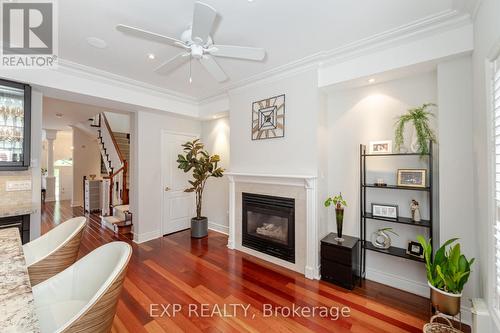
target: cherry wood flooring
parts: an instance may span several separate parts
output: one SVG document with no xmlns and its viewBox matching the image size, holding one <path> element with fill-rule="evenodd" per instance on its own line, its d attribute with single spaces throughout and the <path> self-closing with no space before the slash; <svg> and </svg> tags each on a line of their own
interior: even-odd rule
<svg viewBox="0 0 500 333">
<path fill-rule="evenodd" d="M 191 239 L 188 230 L 141 244 L 135 244 L 127 236 L 117 235 L 100 226 L 99 216 L 92 214 L 84 232 L 80 253 L 81 257 L 103 244 L 119 240 L 129 242 L 134 247 L 113 327 L 113 332 L 133 333 L 180 332 L 346 332 L 422 332 L 422 327 L 428 319 L 429 304 L 427 299 L 376 283 L 368 281 L 352 292 L 321 281 L 311 281 L 296 273 L 265 262 L 239 252 L 227 249 L 227 236 L 211 231 L 208 238 L 199 240 Z M 71 217 L 84 215 L 81 207 L 71 208 L 69 202 L 47 203 L 42 207 L 42 234 Z M 336 320 L 317 313 L 313 318 L 306 311 L 292 317 L 284 310 L 277 316 L 266 317 L 265 306 L 277 309 L 292 309 L 293 304 L 312 311 L 314 307 L 322 307 L 335 309 L 350 308 L 350 316 Z M 237 308 L 233 317 L 234 303 L 249 307 L 246 317 L 243 308 Z M 180 304 L 181 310 L 173 316 L 173 307 L 168 304 Z M 207 316 L 215 310 L 215 316 Z M 152 307 L 154 316 L 149 315 Z"/>
</svg>

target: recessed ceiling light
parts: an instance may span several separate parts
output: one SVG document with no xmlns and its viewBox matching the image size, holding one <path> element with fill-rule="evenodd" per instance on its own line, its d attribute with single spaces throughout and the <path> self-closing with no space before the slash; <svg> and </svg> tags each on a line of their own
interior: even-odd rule
<svg viewBox="0 0 500 333">
<path fill-rule="evenodd" d="M 373 83 L 376 81 L 375 78 L 370 78 L 368 81 L 368 83 L 372 84 Z"/>
<path fill-rule="evenodd" d="M 99 38 L 95 37 L 87 37 L 86 40 L 88 44 L 96 48 L 103 49 L 107 47 L 107 43 L 103 40 Z"/>
<path fill-rule="evenodd" d="M 61 113 L 56 113 L 56 117 L 58 118 L 62 118 L 63 116 L 63 114 Z"/>
<path fill-rule="evenodd" d="M 155 59 L 155 55 L 153 53 L 149 53 L 148 56 L 148 57 L 150 60 L 154 60 Z"/>
</svg>

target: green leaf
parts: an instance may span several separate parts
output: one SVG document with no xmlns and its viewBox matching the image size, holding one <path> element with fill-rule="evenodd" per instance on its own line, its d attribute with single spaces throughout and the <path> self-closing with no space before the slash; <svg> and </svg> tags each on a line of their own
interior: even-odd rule
<svg viewBox="0 0 500 333">
<path fill-rule="evenodd" d="M 221 161 L 219 155 L 215 155 L 211 156 L 207 151 L 203 150 L 204 146 L 202 142 L 198 139 L 192 140 L 181 145 L 186 155 L 179 154 L 177 159 L 178 167 L 186 173 L 192 172 L 193 180 L 187 180 L 191 187 L 185 190 L 185 192 L 196 192 L 197 210 L 197 215 L 200 215 L 202 200 L 202 195 L 206 182 L 209 177 L 214 177 L 218 178 L 223 177 L 224 169 L 219 167 L 217 163 Z"/>
</svg>

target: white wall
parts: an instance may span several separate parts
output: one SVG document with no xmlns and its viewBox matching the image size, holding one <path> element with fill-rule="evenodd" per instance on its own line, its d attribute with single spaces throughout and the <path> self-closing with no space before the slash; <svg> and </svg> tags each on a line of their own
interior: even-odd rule
<svg viewBox="0 0 500 333">
<path fill-rule="evenodd" d="M 131 115 L 129 114 L 124 114 L 112 112 L 105 112 L 106 118 L 107 119 L 112 131 L 114 132 L 125 133 L 130 133 L 130 123 Z"/>
<path fill-rule="evenodd" d="M 141 242 L 161 236 L 160 228 L 161 224 L 161 212 L 163 193 L 161 178 L 161 134 L 163 130 L 194 134 L 199 136 L 201 132 L 201 126 L 200 121 L 186 118 L 175 117 L 158 113 L 146 112 L 139 112 L 135 114 L 135 121 L 132 138 L 133 152 L 133 167 L 131 211 L 134 215 L 134 241 Z"/>
<path fill-rule="evenodd" d="M 438 64 L 438 98 L 439 112 L 438 116 L 439 132 L 439 192 L 440 238 L 441 244 L 450 238 L 460 238 L 461 250 L 469 258 L 478 257 L 476 234 L 474 188 L 474 171 L 472 122 L 473 118 L 472 95 L 472 68 L 471 57 L 467 56 Z M 472 266 L 473 271 L 463 292 L 462 305 L 467 309 L 470 305 L 469 299 L 478 295 L 478 271 L 477 266 Z"/>
<path fill-rule="evenodd" d="M 491 68 L 488 64 L 496 54 L 500 47 L 500 21 L 497 16 L 500 11 L 500 0 L 483 0 L 474 21 L 474 33 L 475 47 L 473 55 L 473 64 L 474 116 L 473 120 L 475 164 L 475 172 L 474 183 L 476 184 L 474 193 L 476 208 L 475 222 L 478 229 L 477 236 L 477 241 L 479 248 L 479 262 L 475 270 L 479 270 L 481 295 L 487 300 L 489 306 L 493 313 L 495 286 L 494 274 L 495 266 L 494 256 L 492 204 L 493 200 L 491 191 L 494 181 L 490 173 L 491 168 L 488 156 L 491 148 L 489 135 L 491 123 L 490 113 L 489 76 Z M 497 323 L 497 329 L 500 330 L 500 317 Z"/>
<path fill-rule="evenodd" d="M 317 87 L 317 71 L 310 70 L 305 72 L 271 82 L 253 85 L 230 92 L 230 121 L 231 133 L 230 138 L 231 172 L 244 172 L 293 175 L 293 174 L 316 175 L 318 171 L 318 156 L 317 133 L 319 102 L 319 93 Z M 252 103 L 264 99 L 282 94 L 286 94 L 285 119 L 285 138 L 278 138 L 252 141 L 251 136 L 252 114 Z"/>
<path fill-rule="evenodd" d="M 394 140 L 394 125 L 396 117 L 404 113 L 409 107 L 418 106 L 427 102 L 436 102 L 436 76 L 433 71 L 423 74 L 375 85 L 333 92 L 328 95 L 328 138 L 326 142 L 328 158 L 328 191 L 330 195 L 341 192 L 349 205 L 345 214 L 344 230 L 347 235 L 359 236 L 359 145 L 380 140 Z M 419 263 L 367 251 L 367 278 L 413 292 L 428 297 L 424 265 Z M 416 158 L 373 158 L 368 161 L 367 167 L 370 171 L 367 175 L 367 182 L 372 182 L 377 178 L 383 178 L 387 184 L 396 184 L 396 170 L 400 168 L 425 167 L 425 163 Z M 373 189 L 368 189 L 367 204 L 369 211 L 371 202 L 393 204 L 399 205 L 401 216 L 411 216 L 409 210 L 410 200 L 415 197 L 421 204 L 423 217 L 428 218 L 428 201 L 424 193 L 414 192 L 404 193 Z M 376 229 L 384 227 L 393 227 L 400 237 L 391 237 L 395 246 L 405 248 L 408 240 L 415 240 L 415 235 L 425 233 L 425 229 L 367 220 L 367 238 Z M 335 218 L 333 212 L 329 212 L 329 231 L 336 231 Z"/>
<path fill-rule="evenodd" d="M 88 176 L 92 174 L 100 175 L 100 153 L 97 139 L 88 135 L 78 128 L 74 127 L 73 130 L 73 143 L 74 147 L 73 154 L 73 187 L 72 206 L 83 206 L 83 176 Z"/>
<path fill-rule="evenodd" d="M 210 178 L 207 182 L 206 188 L 204 194 L 203 211 L 203 215 L 209 217 L 209 227 L 228 234 L 228 184 L 227 177 L 221 178 Z M 230 138 L 229 117 L 225 117 L 217 119 L 202 122 L 201 133 L 201 140 L 210 154 L 218 154 L 221 158 L 220 166 L 227 170 L 230 163 L 230 151 L 229 142 Z"/>
<path fill-rule="evenodd" d="M 42 119 L 43 97 L 42 93 L 36 89 L 32 89 L 31 122 L 31 164 L 32 186 L 32 201 L 35 208 L 36 206 L 36 210 L 30 217 L 30 239 L 32 240 L 40 236 L 41 232 L 41 171 L 42 145 Z"/>
</svg>

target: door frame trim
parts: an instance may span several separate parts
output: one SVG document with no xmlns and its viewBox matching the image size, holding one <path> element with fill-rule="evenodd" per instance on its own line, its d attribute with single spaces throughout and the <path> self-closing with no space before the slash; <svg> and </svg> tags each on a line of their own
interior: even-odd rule
<svg viewBox="0 0 500 333">
<path fill-rule="evenodd" d="M 161 188 L 162 194 L 161 209 L 160 214 L 161 212 L 160 231 L 160 237 L 163 237 L 165 235 L 164 220 L 165 207 L 164 206 L 166 192 L 164 190 L 166 185 L 165 182 L 165 174 L 166 166 L 164 162 L 165 158 L 164 153 L 165 155 L 165 135 L 175 135 L 184 136 L 192 138 L 199 139 L 201 135 L 198 133 L 174 131 L 170 130 L 162 129 L 161 134 L 161 140 L 160 144 L 161 150 Z"/>
</svg>

